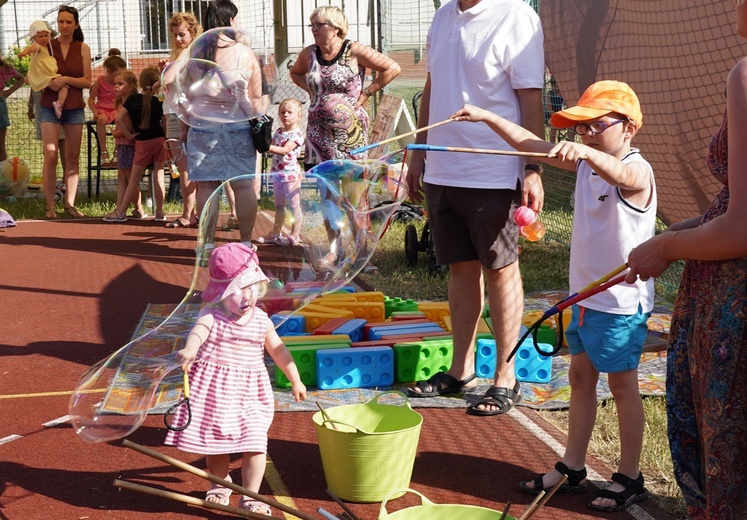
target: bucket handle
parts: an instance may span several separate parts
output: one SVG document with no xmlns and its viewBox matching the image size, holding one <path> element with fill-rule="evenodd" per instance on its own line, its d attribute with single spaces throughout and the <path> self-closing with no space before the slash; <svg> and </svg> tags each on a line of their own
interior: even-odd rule
<svg viewBox="0 0 747 520">
<path fill-rule="evenodd" d="M 333 425 L 340 425 L 345 426 L 352 429 L 357 433 L 358 432 L 366 433 L 367 432 L 363 432 L 358 428 L 350 424 L 337 420 L 329 418 L 322 416 L 322 424 L 329 423 Z"/>
<path fill-rule="evenodd" d="M 415 494 L 419 496 L 421 500 L 421 505 L 429 506 L 434 504 L 430 500 L 421 493 L 415 490 L 410 488 L 405 489 L 393 490 L 386 495 L 381 504 L 378 520 L 382 520 L 388 517 L 388 513 L 386 510 L 386 505 L 387 503 L 393 495 L 402 494 L 403 492 L 407 493 L 407 492 Z"/>
<path fill-rule="evenodd" d="M 380 393 L 369 401 L 367 404 L 373 403 L 377 404 L 381 404 L 378 400 L 383 396 L 387 394 L 396 394 L 402 397 L 405 401 L 404 406 L 411 409 L 410 401 L 406 394 L 398 390 L 391 390 L 385 391 Z"/>
</svg>

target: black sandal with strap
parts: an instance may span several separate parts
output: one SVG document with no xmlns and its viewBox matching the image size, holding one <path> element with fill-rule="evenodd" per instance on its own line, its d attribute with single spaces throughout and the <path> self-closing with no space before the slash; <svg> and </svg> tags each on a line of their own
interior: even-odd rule
<svg viewBox="0 0 747 520">
<path fill-rule="evenodd" d="M 562 462 L 557 462 L 554 469 L 568 477 L 567 481 L 559 487 L 556 493 L 577 494 L 585 492 L 588 488 L 588 484 L 585 480 L 587 476 L 587 471 L 585 467 L 580 470 L 571 470 Z M 523 481 L 519 483 L 520 490 L 526 494 L 537 495 L 542 491 L 548 492 L 553 486 L 544 487 L 543 480 L 544 474 L 532 477 L 532 480 Z M 533 482 L 533 487 L 526 486 L 529 482 Z"/>
<path fill-rule="evenodd" d="M 458 380 L 452 376 L 443 372 L 438 372 L 426 381 L 418 381 L 415 386 L 421 391 L 416 393 L 413 389 L 408 389 L 408 396 L 418 398 L 435 397 L 443 395 L 459 393 L 465 389 L 465 386 L 476 378 L 476 373 L 471 375 L 462 380 Z M 443 388 L 442 383 L 445 385 Z"/>
<path fill-rule="evenodd" d="M 607 489 L 598 490 L 596 493 L 598 497 L 611 499 L 615 501 L 616 505 L 612 506 L 602 506 L 596 505 L 592 502 L 588 504 L 588 507 L 594 510 L 608 512 L 621 511 L 627 509 L 630 505 L 645 500 L 648 496 L 648 492 L 644 486 L 644 479 L 641 472 L 636 479 L 632 479 L 625 475 L 618 473 L 613 473 L 611 480 L 624 486 L 625 490 L 618 492 L 614 492 Z"/>
<path fill-rule="evenodd" d="M 513 389 L 504 387 L 499 387 L 491 386 L 485 393 L 482 399 L 468 407 L 466 411 L 467 414 L 481 416 L 490 416 L 499 415 L 508 412 L 517 403 L 521 401 L 520 384 L 517 380 Z M 480 406 L 493 406 L 497 408 L 490 410 L 477 408 Z"/>
</svg>

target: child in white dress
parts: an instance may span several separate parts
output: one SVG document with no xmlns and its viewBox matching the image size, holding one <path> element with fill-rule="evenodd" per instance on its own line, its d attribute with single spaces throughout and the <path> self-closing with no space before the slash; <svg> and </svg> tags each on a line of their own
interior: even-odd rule
<svg viewBox="0 0 747 520">
<path fill-rule="evenodd" d="M 274 413 L 273 393 L 264 359 L 265 349 L 291 382 L 294 398 L 298 401 L 306 399 L 306 391 L 293 358 L 278 336 L 268 315 L 255 305 L 266 289 L 268 280 L 259 266 L 256 252 L 239 242 L 223 245 L 213 250 L 209 263 L 210 281 L 202 296 L 206 304 L 187 338 L 185 348 L 177 352 L 178 360 L 189 374 L 192 421 L 184 431 L 168 431 L 165 442 L 187 452 L 205 454 L 208 472 L 228 480 L 230 453 L 243 453 L 242 486 L 254 492 L 258 492 L 265 472 L 268 432 Z M 213 484 L 206 497 L 207 501 L 229 505 L 231 489 Z M 271 514 L 269 506 L 243 495 L 238 507 L 260 514 Z M 187 411 L 182 407 L 175 413 L 174 424 L 185 424 Z"/>
</svg>

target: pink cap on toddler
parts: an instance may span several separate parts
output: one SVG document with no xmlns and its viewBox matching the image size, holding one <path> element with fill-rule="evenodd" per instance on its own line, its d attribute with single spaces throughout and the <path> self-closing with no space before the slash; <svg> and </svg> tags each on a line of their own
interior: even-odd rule
<svg viewBox="0 0 747 520">
<path fill-rule="evenodd" d="M 234 242 L 217 247 L 212 251 L 209 261 L 209 270 L 210 280 L 202 295 L 203 300 L 207 302 L 217 302 L 246 287 L 261 282 L 270 282 L 259 266 L 256 252 L 246 245 L 239 242 Z"/>
</svg>

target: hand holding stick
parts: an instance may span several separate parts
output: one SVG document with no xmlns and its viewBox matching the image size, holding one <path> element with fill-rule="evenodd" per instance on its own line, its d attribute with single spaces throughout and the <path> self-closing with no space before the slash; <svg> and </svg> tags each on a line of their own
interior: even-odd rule
<svg viewBox="0 0 747 520">
<path fill-rule="evenodd" d="M 357 155 L 361 153 L 385 144 L 413 135 L 426 131 L 450 122 L 454 121 L 454 119 L 450 118 L 445 120 L 405 133 L 371 144 L 350 150 L 350 155 Z M 408 147 L 412 145 L 408 145 Z"/>
</svg>

